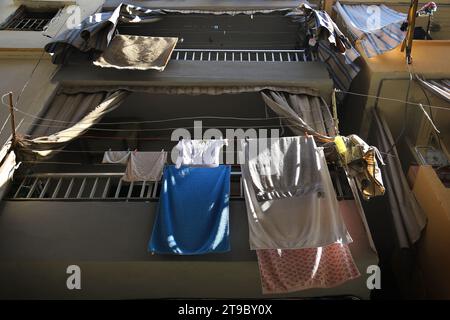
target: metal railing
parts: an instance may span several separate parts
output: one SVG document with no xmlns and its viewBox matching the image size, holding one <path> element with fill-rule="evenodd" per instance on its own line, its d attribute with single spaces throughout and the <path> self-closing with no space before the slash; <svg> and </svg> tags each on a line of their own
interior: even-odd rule
<svg viewBox="0 0 450 320">
<path fill-rule="evenodd" d="M 44 27 L 49 23 L 51 19 L 49 18 L 19 18 L 17 19 L 13 19 L 9 22 L 3 27 L 4 30 L 19 31 L 43 31 Z"/>
<path fill-rule="evenodd" d="M 39 173 L 15 178 L 9 194 L 6 198 L 12 200 L 52 200 L 56 201 L 117 200 L 132 201 L 147 200 L 156 200 L 159 198 L 160 186 L 160 182 L 150 182 L 146 181 L 132 182 L 125 182 L 122 178 L 124 173 Z M 237 192 L 232 193 L 231 198 L 243 198 L 241 183 L 242 184 L 240 173 L 232 172 L 232 181 L 238 184 Z"/>
<path fill-rule="evenodd" d="M 15 177 L 6 199 L 9 200 L 42 200 L 65 201 L 153 201 L 158 200 L 161 187 L 161 182 L 126 182 L 122 180 L 123 173 L 41 173 Z M 332 170 L 330 173 L 338 199 L 349 199 L 353 198 L 352 194 L 345 177 L 341 172 Z M 230 198 L 235 200 L 244 199 L 242 177 L 240 171 L 231 171 Z"/>
<path fill-rule="evenodd" d="M 185 61 L 220 61 L 243 62 L 295 62 L 310 61 L 312 60 L 303 49 L 295 50 L 252 50 L 218 49 L 175 49 L 172 54 L 171 58 L 174 60 Z"/>
</svg>

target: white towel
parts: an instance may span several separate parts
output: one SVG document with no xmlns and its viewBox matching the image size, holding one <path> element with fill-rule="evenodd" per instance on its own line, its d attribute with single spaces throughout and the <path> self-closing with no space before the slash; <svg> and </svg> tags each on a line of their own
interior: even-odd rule
<svg viewBox="0 0 450 320">
<path fill-rule="evenodd" d="M 311 193 L 306 195 L 259 202 L 253 188 L 247 161 L 242 166 L 243 185 L 249 224 L 249 230 L 250 246 L 252 250 L 263 249 L 294 249 L 322 247 L 336 242 L 347 244 L 352 241 L 339 211 L 335 193 L 322 149 L 316 148 L 316 158 L 323 188 L 323 193 Z M 244 154 L 248 154 L 246 148 Z"/>
<path fill-rule="evenodd" d="M 294 196 L 298 196 L 316 192 L 322 192 L 322 182 L 318 168 L 318 164 L 316 160 L 316 145 L 313 137 L 285 137 L 277 139 L 253 139 L 243 140 L 241 144 L 257 144 L 257 148 L 246 148 L 250 151 L 255 150 L 255 154 L 250 154 L 248 160 L 248 164 L 251 180 L 254 187 L 258 201 L 277 199 Z"/>
<path fill-rule="evenodd" d="M 158 181 L 161 179 L 164 166 L 167 160 L 167 152 L 160 151 L 162 152 L 131 152 L 124 176 L 123 175 L 123 180 L 128 182 L 137 181 Z"/>
<path fill-rule="evenodd" d="M 183 139 L 179 141 L 176 147 L 179 153 L 175 164 L 177 169 L 183 165 L 188 166 L 215 167 L 219 166 L 220 162 L 220 154 L 221 148 L 225 145 L 229 145 L 226 139 L 197 140 Z"/>
<path fill-rule="evenodd" d="M 130 151 L 106 151 L 103 158 L 102 163 L 115 164 L 124 164 L 124 165 L 128 163 L 128 159 L 130 154 Z"/>
</svg>

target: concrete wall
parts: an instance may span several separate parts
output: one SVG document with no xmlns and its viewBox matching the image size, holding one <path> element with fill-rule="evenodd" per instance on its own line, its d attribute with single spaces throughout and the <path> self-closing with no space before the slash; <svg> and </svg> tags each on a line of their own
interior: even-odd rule
<svg viewBox="0 0 450 320">
<path fill-rule="evenodd" d="M 44 32 L 0 30 L 0 96 L 12 90 L 16 107 L 30 114 L 38 114 L 52 96 L 57 85 L 51 78 L 56 69 L 49 59 L 49 55 L 43 52 L 43 47 L 53 37 L 66 29 L 66 22 L 70 21 L 74 6 L 80 7 L 81 20 L 96 10 L 104 2 L 100 0 L 67 0 L 51 0 L 41 1 L 19 0 L 0 0 L 0 25 L 22 4 L 33 7 L 39 6 L 64 8 L 49 25 L 48 30 Z M 18 129 L 18 133 L 24 133 L 28 131 L 32 119 L 16 112 L 16 124 L 22 123 Z M 7 140 L 11 132 L 9 122 L 0 134 L 0 141 L 1 145 Z M 6 120 L 9 113 L 7 107 L 3 105 L 0 109 L 0 129 Z M 20 94 L 20 100 L 16 101 Z"/>
<path fill-rule="evenodd" d="M 227 253 L 196 256 L 177 256 L 151 255 L 146 250 L 151 233 L 156 202 L 99 202 L 5 201 L 1 204 L 0 217 L 0 298 L 139 298 L 186 297 L 209 298 L 262 298 L 257 262 L 254 252 L 249 250 L 247 218 L 244 201 L 230 201 L 230 230 L 232 250 Z M 376 255 L 371 249 L 361 221 L 357 213 L 353 212 L 343 216 L 354 242 L 351 246 L 352 253 L 362 276 L 335 288 L 307 290 L 287 295 L 291 297 L 340 295 L 347 294 L 368 298 L 370 292 L 366 286 L 366 266 L 378 263 Z M 82 270 L 82 290 L 76 292 L 67 290 L 65 285 L 67 277 L 66 268 L 72 264 L 79 265 Z"/>
</svg>

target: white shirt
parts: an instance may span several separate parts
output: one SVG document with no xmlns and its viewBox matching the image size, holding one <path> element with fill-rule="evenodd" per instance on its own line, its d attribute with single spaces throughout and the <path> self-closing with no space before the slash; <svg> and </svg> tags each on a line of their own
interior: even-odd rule
<svg viewBox="0 0 450 320">
<path fill-rule="evenodd" d="M 179 152 L 176 162 L 176 168 L 180 168 L 182 165 L 189 166 L 193 166 L 216 167 L 220 164 L 220 150 L 224 145 L 228 145 L 228 141 L 225 139 L 199 140 L 181 139 L 177 145 L 176 148 Z"/>
</svg>

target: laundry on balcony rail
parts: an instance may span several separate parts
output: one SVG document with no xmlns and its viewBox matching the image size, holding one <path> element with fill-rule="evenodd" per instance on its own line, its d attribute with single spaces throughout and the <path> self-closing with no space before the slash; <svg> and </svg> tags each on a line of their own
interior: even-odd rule
<svg viewBox="0 0 450 320">
<path fill-rule="evenodd" d="M 184 166 L 179 169 L 172 165 L 168 165 L 164 170 L 161 193 L 151 239 L 148 246 L 148 250 L 153 253 L 187 255 L 225 252 L 230 250 L 229 231 L 229 207 L 230 185 L 230 166 L 223 165 L 213 168 L 190 167 Z"/>
<path fill-rule="evenodd" d="M 107 48 L 116 33 L 116 29 L 120 23 L 147 23 L 159 20 L 164 13 L 160 10 L 153 10 L 122 3 L 113 12 L 104 12 L 96 13 L 86 18 L 79 26 L 68 29 L 59 35 L 45 46 L 45 51 L 51 53 L 53 63 L 58 64 L 67 63 L 74 52 L 79 52 L 87 54 L 95 58 Z"/>
<path fill-rule="evenodd" d="M 320 148 L 316 148 L 314 159 L 318 166 L 315 171 L 323 188 L 322 192 L 312 192 L 305 195 L 300 195 L 271 200 L 259 200 L 253 186 L 254 184 L 249 166 L 250 157 L 260 156 L 257 154 L 250 154 L 250 147 L 252 139 L 243 142 L 244 162 L 241 166 L 245 199 L 248 217 L 251 249 L 287 249 L 314 248 L 328 245 L 337 242 L 346 244 L 352 241 L 338 210 L 337 200 L 323 152 Z M 302 160 L 302 154 L 299 154 L 300 159 L 283 157 L 284 164 L 290 162 L 295 163 Z M 308 143 L 314 143 L 313 138 L 309 136 Z M 287 180 L 284 175 L 280 180 Z M 282 172 L 287 175 L 287 170 Z M 282 140 L 287 138 L 279 138 Z M 314 183 L 314 180 L 309 182 Z"/>
</svg>

